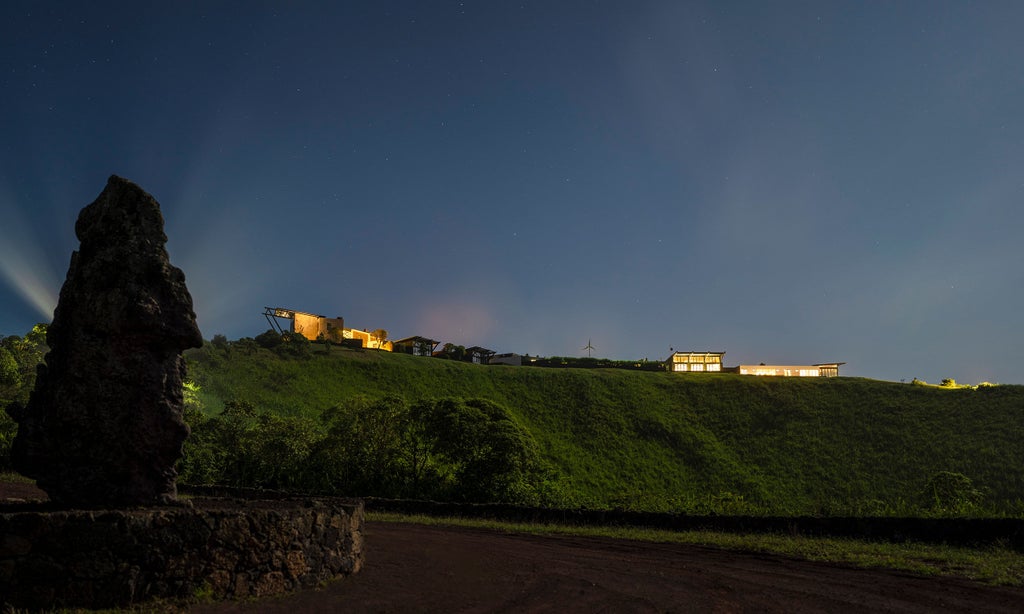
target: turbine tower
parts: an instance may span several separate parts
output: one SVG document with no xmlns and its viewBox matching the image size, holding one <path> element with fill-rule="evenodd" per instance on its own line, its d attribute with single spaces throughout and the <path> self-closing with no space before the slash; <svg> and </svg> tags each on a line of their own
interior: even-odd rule
<svg viewBox="0 0 1024 614">
<path fill-rule="evenodd" d="M 588 357 L 591 357 L 591 354 L 596 348 L 593 347 L 589 338 L 588 340 L 588 344 L 583 348 L 581 349 L 586 350 L 587 350 L 588 354 Z"/>
</svg>

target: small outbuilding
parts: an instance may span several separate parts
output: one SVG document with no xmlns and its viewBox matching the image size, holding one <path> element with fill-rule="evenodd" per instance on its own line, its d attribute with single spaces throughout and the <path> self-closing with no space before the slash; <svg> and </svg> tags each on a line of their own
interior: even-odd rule
<svg viewBox="0 0 1024 614">
<path fill-rule="evenodd" d="M 465 355 L 467 361 L 477 364 L 488 364 L 490 358 L 496 354 L 496 352 L 492 350 L 478 346 L 466 348 Z"/>
<path fill-rule="evenodd" d="M 404 353 L 419 356 L 432 356 L 440 342 L 435 340 L 420 336 L 411 336 L 393 342 L 393 351 L 399 353 Z"/>
</svg>

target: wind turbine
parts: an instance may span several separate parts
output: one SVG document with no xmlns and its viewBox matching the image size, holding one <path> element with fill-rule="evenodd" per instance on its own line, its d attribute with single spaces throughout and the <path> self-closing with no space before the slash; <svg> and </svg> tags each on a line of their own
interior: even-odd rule
<svg viewBox="0 0 1024 614">
<path fill-rule="evenodd" d="M 583 348 L 581 349 L 589 351 L 588 352 L 588 357 L 591 357 L 591 354 L 596 348 L 593 347 L 589 338 L 588 340 L 588 344 Z"/>
</svg>

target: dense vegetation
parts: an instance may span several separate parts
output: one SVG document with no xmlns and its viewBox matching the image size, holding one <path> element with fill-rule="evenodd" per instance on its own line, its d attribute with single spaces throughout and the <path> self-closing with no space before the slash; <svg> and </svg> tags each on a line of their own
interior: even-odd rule
<svg viewBox="0 0 1024 614">
<path fill-rule="evenodd" d="M 25 405 L 34 386 L 37 366 L 48 349 L 46 345 L 46 325 L 38 324 L 24 336 L 13 335 L 0 338 L 0 471 L 8 470 L 10 466 L 10 448 L 18 427 L 4 409 L 13 404 Z"/>
<path fill-rule="evenodd" d="M 232 342 L 222 336 L 187 354 L 190 382 L 186 385 L 187 420 L 193 428 L 180 469 L 184 481 L 347 494 L 708 513 L 847 514 L 1024 514 L 1024 387 L 901 384 L 852 378 L 810 379 L 759 378 L 729 374 L 675 374 L 631 368 L 559 368 L 487 366 L 307 342 L 301 338 L 268 334 Z M 0 406 L 26 400 L 45 346 L 45 326 L 0 341 Z M 0 469 L 6 469 L 15 424 L 0 412 Z"/>
<path fill-rule="evenodd" d="M 291 341 L 267 349 L 252 340 L 220 341 L 188 354 L 194 408 L 202 410 L 183 471 L 186 479 L 328 491 L 356 495 L 413 496 L 667 511 L 805 514 L 1021 514 L 1024 508 L 1024 386 L 932 387 L 849 378 L 819 379 L 758 378 L 728 374 L 678 374 L 624 370 L 487 366 Z M 246 476 L 198 459 L 230 456 L 235 449 L 250 454 Z M 232 445 L 230 428 L 247 432 L 244 445 Z M 505 433 L 497 442 L 485 440 L 491 432 Z"/>
</svg>

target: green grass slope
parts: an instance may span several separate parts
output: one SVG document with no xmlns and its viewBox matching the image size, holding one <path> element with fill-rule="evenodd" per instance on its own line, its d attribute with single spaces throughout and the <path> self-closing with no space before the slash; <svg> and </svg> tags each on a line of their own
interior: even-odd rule
<svg viewBox="0 0 1024 614">
<path fill-rule="evenodd" d="M 503 405 L 531 432 L 561 482 L 581 504 L 661 511 L 678 509 L 784 513 L 898 513 L 920 494 L 928 479 L 940 470 L 962 473 L 982 492 L 985 511 L 1020 514 L 1024 493 L 1024 386 L 947 389 L 851 378 L 815 379 L 760 378 L 727 374 L 674 374 L 605 369 L 561 369 L 478 365 L 382 352 L 315 347 L 307 358 L 283 358 L 268 350 L 227 351 L 209 346 L 188 353 L 189 377 L 201 386 L 205 410 L 215 414 L 227 400 L 249 401 L 262 411 L 284 415 L 313 417 L 353 396 L 397 394 L 409 400 L 444 397 L 484 398 Z"/>
</svg>

